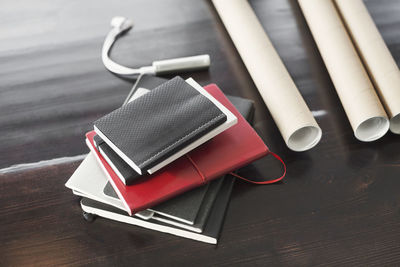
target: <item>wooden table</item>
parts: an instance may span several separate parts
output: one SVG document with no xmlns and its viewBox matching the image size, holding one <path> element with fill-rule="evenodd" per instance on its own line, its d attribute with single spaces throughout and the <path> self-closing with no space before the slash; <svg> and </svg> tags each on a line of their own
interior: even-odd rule
<svg viewBox="0 0 400 267">
<path fill-rule="evenodd" d="M 308 152 L 296 153 L 288 150 L 211 3 L 205 0 L 80 1 L 62 0 L 23 1 L 3 0 L 0 11 L 0 266 L 93 265 L 163 266 L 192 265 L 206 266 L 243 265 L 306 265 L 400 265 L 400 137 L 390 133 L 374 143 L 362 143 L 356 140 L 318 51 L 296 1 L 258 0 L 251 3 L 311 110 L 318 111 L 317 120 L 323 130 L 323 136 L 319 145 Z M 109 27 L 109 21 L 115 14 L 134 18 L 136 28 L 114 46 L 112 57 L 125 65 L 138 66 L 149 64 L 152 60 L 207 53 L 211 55 L 212 65 L 209 71 L 181 75 L 185 77 L 192 76 L 203 85 L 213 82 L 218 83 L 225 93 L 254 99 L 256 105 L 255 128 L 272 150 L 281 155 L 287 163 L 287 177 L 282 183 L 269 186 L 257 186 L 237 181 L 218 246 L 205 244 L 102 219 L 89 223 L 82 219 L 78 198 L 65 188 L 64 184 L 88 151 L 84 141 L 84 133 L 92 127 L 92 121 L 118 107 L 123 102 L 134 81 L 120 79 L 105 70 L 100 59 L 101 46 Z M 400 63 L 400 0 L 367 0 L 366 4 L 396 61 Z M 256 166 L 256 175 L 275 176 L 281 171 L 272 159 Z M 254 170 L 244 170 L 243 174 L 253 174 Z"/>
</svg>

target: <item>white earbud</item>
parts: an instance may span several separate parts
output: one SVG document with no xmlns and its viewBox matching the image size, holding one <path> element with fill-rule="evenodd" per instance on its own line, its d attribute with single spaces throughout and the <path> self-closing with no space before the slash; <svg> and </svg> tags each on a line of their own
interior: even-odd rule
<svg viewBox="0 0 400 267">
<path fill-rule="evenodd" d="M 119 16 L 115 16 L 111 21 L 111 23 L 110 23 L 113 28 L 116 28 L 120 30 L 120 32 L 124 32 L 130 30 L 134 25 L 132 21 L 124 17 Z"/>
<path fill-rule="evenodd" d="M 102 59 L 103 63 L 108 70 L 116 74 L 127 76 L 145 74 L 154 74 L 169 73 L 190 71 L 204 69 L 208 68 L 210 65 L 210 56 L 206 54 L 202 55 L 155 61 L 149 66 L 142 67 L 135 69 L 123 66 L 111 60 L 108 55 L 111 48 L 114 43 L 119 36 L 128 31 L 133 27 L 133 22 L 126 18 L 119 16 L 112 18 L 111 23 L 112 29 L 107 35 L 102 48 Z"/>
</svg>

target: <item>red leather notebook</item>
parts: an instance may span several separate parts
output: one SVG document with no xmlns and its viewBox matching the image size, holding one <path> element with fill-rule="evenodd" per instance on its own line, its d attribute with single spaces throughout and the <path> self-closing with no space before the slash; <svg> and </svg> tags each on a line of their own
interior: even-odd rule
<svg viewBox="0 0 400 267">
<path fill-rule="evenodd" d="M 262 140 L 254 130 L 230 102 L 214 83 L 205 87 L 208 92 L 222 104 L 230 110 L 238 119 L 238 123 L 189 153 L 185 156 L 181 157 L 147 178 L 143 181 L 126 187 L 94 146 L 93 139 L 95 132 L 93 131 L 86 134 L 88 146 L 94 154 L 108 177 L 114 189 L 125 206 L 128 213 L 131 215 L 139 211 L 153 206 L 175 196 L 239 168 L 248 164 L 253 161 L 266 155 L 269 150 Z"/>
</svg>

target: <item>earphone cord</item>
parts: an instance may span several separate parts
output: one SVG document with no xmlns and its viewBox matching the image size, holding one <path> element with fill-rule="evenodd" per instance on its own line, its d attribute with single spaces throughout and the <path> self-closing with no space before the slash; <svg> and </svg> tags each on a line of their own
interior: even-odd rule
<svg viewBox="0 0 400 267">
<path fill-rule="evenodd" d="M 117 74 L 122 75 L 139 75 L 142 73 L 141 69 L 135 69 L 126 67 L 119 64 L 110 59 L 109 54 L 110 51 L 114 43 L 118 38 L 121 34 L 122 32 L 121 30 L 117 28 L 113 28 L 107 35 L 104 42 L 102 49 L 102 60 L 105 67 L 110 71 Z"/>
</svg>

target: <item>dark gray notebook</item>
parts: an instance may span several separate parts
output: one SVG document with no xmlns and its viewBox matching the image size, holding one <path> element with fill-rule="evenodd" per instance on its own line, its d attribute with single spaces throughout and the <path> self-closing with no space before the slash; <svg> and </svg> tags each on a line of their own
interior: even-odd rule
<svg viewBox="0 0 400 267">
<path fill-rule="evenodd" d="M 149 169 L 173 155 L 186 146 L 225 122 L 227 117 L 211 100 L 178 76 L 162 84 L 148 93 L 124 105 L 94 122 L 95 131 L 122 159 L 140 174 L 144 173 Z"/>
<path fill-rule="evenodd" d="M 220 178 L 212 181 L 205 185 L 184 193 L 176 197 L 147 210 L 154 212 L 159 215 L 178 221 L 182 222 L 188 225 L 193 225 L 194 228 L 203 229 L 204 225 L 206 221 L 215 199 L 223 182 L 224 178 Z M 103 193 L 109 197 L 118 198 L 118 196 L 109 182 L 104 188 Z"/>
<path fill-rule="evenodd" d="M 106 218 L 127 223 L 131 223 L 142 227 L 149 228 L 160 231 L 191 239 L 213 244 L 216 244 L 220 234 L 229 202 L 235 179 L 233 176 L 228 175 L 228 176 L 219 180 L 223 181 L 220 188 L 217 196 L 210 209 L 208 218 L 205 222 L 201 233 L 196 233 L 192 231 L 181 229 L 159 221 L 151 219 L 147 220 L 143 220 L 139 218 L 136 218 L 139 222 L 130 222 L 131 218 L 132 218 L 123 211 L 106 204 L 86 198 L 81 199 L 81 205 L 84 211 Z M 147 222 L 151 224 L 141 223 L 139 221 Z M 155 224 L 164 228 L 155 227 Z M 120 216 L 125 217 L 123 220 Z"/>
</svg>

